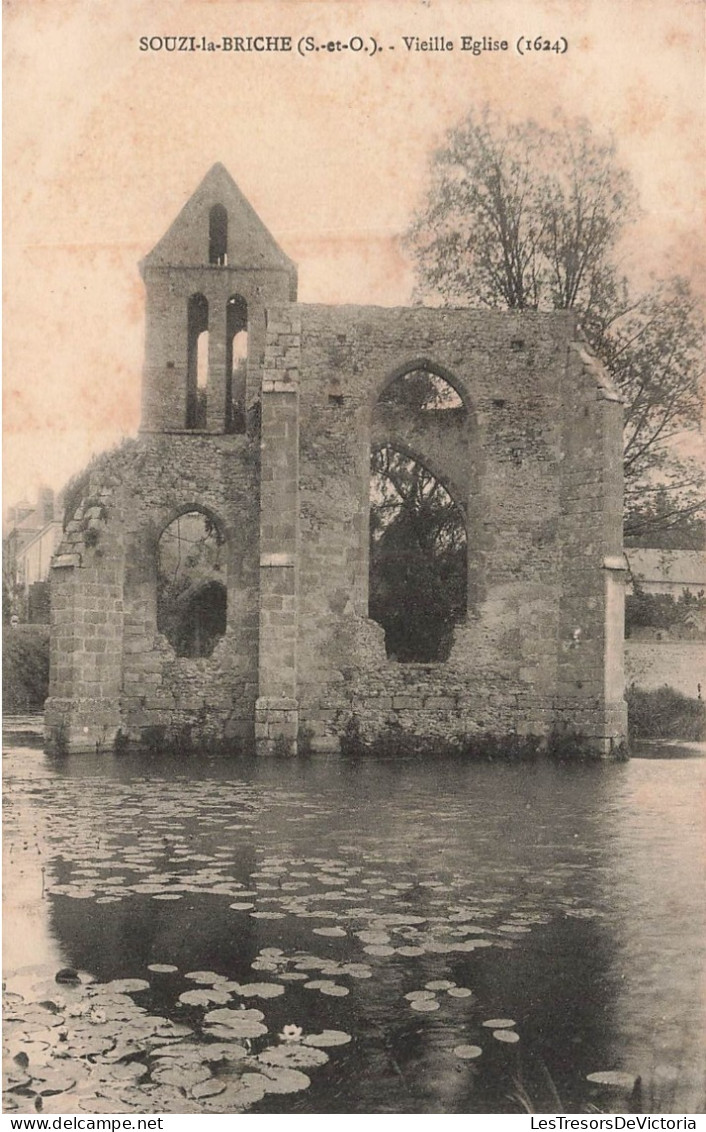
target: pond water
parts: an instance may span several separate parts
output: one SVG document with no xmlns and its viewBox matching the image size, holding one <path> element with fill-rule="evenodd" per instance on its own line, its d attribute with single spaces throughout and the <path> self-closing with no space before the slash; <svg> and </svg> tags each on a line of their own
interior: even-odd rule
<svg viewBox="0 0 706 1132">
<path fill-rule="evenodd" d="M 704 1112 L 703 1039 L 704 904 L 701 892 L 705 764 L 703 757 L 637 759 L 616 765 L 507 765 L 325 759 L 244 761 L 102 756 L 51 760 L 15 732 L 4 753 L 6 1109 L 52 1112 L 270 1112 L 283 1113 Z M 56 983 L 61 967 L 80 972 L 80 983 Z"/>
</svg>

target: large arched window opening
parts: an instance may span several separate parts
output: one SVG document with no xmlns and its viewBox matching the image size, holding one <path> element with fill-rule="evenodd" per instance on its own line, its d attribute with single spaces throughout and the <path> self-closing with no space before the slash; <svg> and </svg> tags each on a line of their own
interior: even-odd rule
<svg viewBox="0 0 706 1132">
<path fill-rule="evenodd" d="M 225 634 L 227 623 L 227 604 L 225 540 L 214 521 L 201 511 L 187 511 L 164 528 L 157 547 L 157 628 L 168 640 L 179 657 L 210 657 L 220 637 Z"/>
<path fill-rule="evenodd" d="M 226 432 L 233 433 L 244 433 L 246 424 L 245 410 L 248 348 L 248 316 L 247 303 L 243 297 L 236 294 L 229 297 L 226 308 L 226 403 L 225 410 Z"/>
<path fill-rule="evenodd" d="M 447 660 L 453 642 L 454 626 L 466 616 L 468 599 L 467 497 L 465 491 L 470 475 L 468 437 L 469 413 L 452 376 L 429 360 L 419 359 L 396 371 L 380 393 L 372 413 L 371 446 L 369 579 L 369 616 L 384 628 L 387 656 L 403 662 L 437 662 Z"/>
<path fill-rule="evenodd" d="M 228 226 L 228 215 L 225 207 L 220 204 L 216 204 L 210 209 L 209 216 L 209 264 L 219 266 L 227 266 Z"/>
<path fill-rule="evenodd" d="M 386 444 L 371 452 L 369 616 L 384 628 L 387 657 L 404 662 L 438 662 L 448 659 L 453 639 L 454 626 L 465 616 L 467 601 L 467 539 L 464 515 L 440 480 L 419 460 Z"/>
<path fill-rule="evenodd" d="M 188 301 L 187 318 L 187 380 L 186 419 L 185 424 L 187 429 L 205 429 L 207 420 L 208 348 L 209 308 L 207 300 L 203 294 L 198 293 L 191 296 Z"/>
</svg>

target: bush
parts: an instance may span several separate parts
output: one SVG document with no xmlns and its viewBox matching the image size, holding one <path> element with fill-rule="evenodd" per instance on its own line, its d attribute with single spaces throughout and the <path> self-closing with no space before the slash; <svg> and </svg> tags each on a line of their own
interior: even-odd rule
<svg viewBox="0 0 706 1132">
<path fill-rule="evenodd" d="M 685 741 L 703 741 L 706 736 L 706 704 L 701 700 L 690 698 L 667 686 L 651 691 L 642 690 L 633 684 L 626 693 L 628 708 L 628 730 L 630 739 L 679 739 Z"/>
<path fill-rule="evenodd" d="M 696 594 L 684 587 L 681 595 L 676 599 L 670 594 L 645 592 L 636 581 L 633 594 L 627 596 L 625 606 L 625 635 L 630 638 L 633 629 L 648 627 L 663 630 L 669 630 L 676 626 L 686 625 L 691 616 L 702 613 L 706 608 L 706 598 L 702 589 Z"/>
<path fill-rule="evenodd" d="M 48 693 L 49 675 L 49 627 L 42 625 L 22 625 L 11 628 L 5 627 L 3 638 L 3 674 L 2 702 L 4 712 L 41 711 Z"/>
</svg>

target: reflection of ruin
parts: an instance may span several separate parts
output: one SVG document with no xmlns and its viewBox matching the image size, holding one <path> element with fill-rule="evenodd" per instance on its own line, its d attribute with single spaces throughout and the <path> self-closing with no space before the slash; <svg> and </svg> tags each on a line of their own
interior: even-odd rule
<svg viewBox="0 0 706 1132">
<path fill-rule="evenodd" d="M 220 736 L 255 736 L 264 751 L 305 731 L 314 748 L 332 750 L 353 715 L 367 735 L 393 725 L 422 734 L 460 734 L 479 730 L 547 733 L 554 724 L 578 727 L 608 748 L 625 734 L 622 669 L 621 407 L 609 380 L 580 343 L 572 313 L 330 307 L 296 303 L 296 271 L 222 167 L 216 165 L 141 266 L 148 299 L 142 424 L 139 438 L 96 464 L 54 561 L 51 692 L 46 711 L 49 742 L 77 750 L 109 745 L 119 732 L 136 739 L 147 729 L 203 721 Z M 177 520 L 213 533 L 220 561 L 197 565 L 166 617 L 159 555 Z M 401 536 L 431 500 L 442 519 L 431 538 Z M 420 593 L 425 607 L 409 630 Z"/>
</svg>

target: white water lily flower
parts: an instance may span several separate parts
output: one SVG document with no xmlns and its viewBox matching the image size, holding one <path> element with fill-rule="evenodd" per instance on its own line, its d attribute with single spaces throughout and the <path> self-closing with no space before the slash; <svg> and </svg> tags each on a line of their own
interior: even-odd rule
<svg viewBox="0 0 706 1132">
<path fill-rule="evenodd" d="M 294 1024 L 284 1025 L 282 1032 L 278 1036 L 279 1040 L 283 1042 L 297 1042 L 302 1040 L 303 1034 L 303 1028 Z"/>
</svg>

